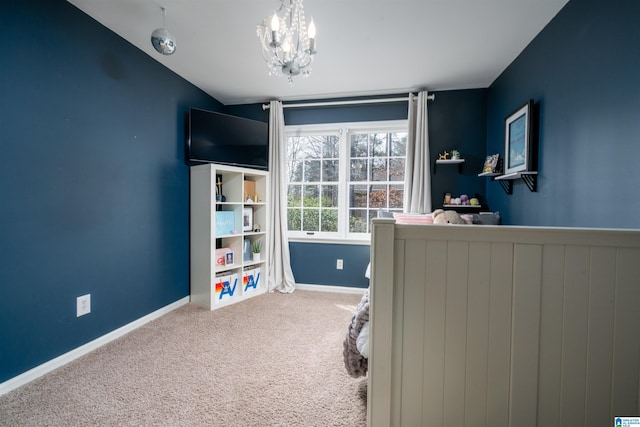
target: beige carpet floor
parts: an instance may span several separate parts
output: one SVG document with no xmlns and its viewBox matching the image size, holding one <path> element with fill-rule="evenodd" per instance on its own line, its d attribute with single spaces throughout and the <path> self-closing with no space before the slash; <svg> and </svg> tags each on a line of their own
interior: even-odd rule
<svg viewBox="0 0 640 427">
<path fill-rule="evenodd" d="M 26 385 L 0 397 L 0 426 L 362 426 L 366 425 L 366 380 L 349 378 L 343 364 L 342 345 L 352 313 L 360 299 L 359 295 L 298 291 L 288 295 L 276 293 L 263 295 L 212 312 L 188 304 Z"/>
</svg>

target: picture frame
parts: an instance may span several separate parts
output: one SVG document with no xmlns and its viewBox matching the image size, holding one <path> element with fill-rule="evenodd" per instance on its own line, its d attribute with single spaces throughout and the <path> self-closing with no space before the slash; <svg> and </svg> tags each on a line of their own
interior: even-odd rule
<svg viewBox="0 0 640 427">
<path fill-rule="evenodd" d="M 482 173 L 494 173 L 498 172 L 499 155 L 497 152 L 496 154 L 490 155 L 486 157 Z"/>
<path fill-rule="evenodd" d="M 230 266 L 234 265 L 235 259 L 235 255 L 233 251 L 227 251 L 225 255 L 225 266 Z"/>
<path fill-rule="evenodd" d="M 531 142 L 532 132 L 531 126 L 532 120 L 533 100 L 529 100 L 505 119 L 505 141 L 504 170 L 504 175 L 509 175 L 530 170 L 531 162 L 531 152 L 532 146 Z"/>
<path fill-rule="evenodd" d="M 244 207 L 242 213 L 242 227 L 243 231 L 252 231 L 253 229 L 253 208 L 249 207 Z"/>
</svg>

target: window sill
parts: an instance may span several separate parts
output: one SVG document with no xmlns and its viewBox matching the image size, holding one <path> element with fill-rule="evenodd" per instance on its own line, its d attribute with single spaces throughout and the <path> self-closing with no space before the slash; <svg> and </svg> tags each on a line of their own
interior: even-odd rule
<svg viewBox="0 0 640 427">
<path fill-rule="evenodd" d="M 287 239 L 289 243 L 300 243 L 323 244 L 333 244 L 356 245 L 371 245 L 370 239 L 359 239 L 329 238 L 313 238 L 295 237 L 291 237 Z"/>
</svg>

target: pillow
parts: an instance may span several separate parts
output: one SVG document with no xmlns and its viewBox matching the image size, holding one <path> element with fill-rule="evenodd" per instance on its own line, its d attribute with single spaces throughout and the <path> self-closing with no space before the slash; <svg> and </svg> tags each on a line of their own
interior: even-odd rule
<svg viewBox="0 0 640 427">
<path fill-rule="evenodd" d="M 466 224 L 473 224 L 473 214 L 459 214 L 460 217 L 464 220 Z"/>
<path fill-rule="evenodd" d="M 484 225 L 501 225 L 501 220 L 499 212 L 488 212 L 484 213 L 473 214 L 473 218 L 472 220 L 473 224 Z"/>
<path fill-rule="evenodd" d="M 432 214 L 421 214 L 399 213 L 394 213 L 393 216 L 395 219 L 397 224 L 433 224 L 433 218 Z"/>
</svg>

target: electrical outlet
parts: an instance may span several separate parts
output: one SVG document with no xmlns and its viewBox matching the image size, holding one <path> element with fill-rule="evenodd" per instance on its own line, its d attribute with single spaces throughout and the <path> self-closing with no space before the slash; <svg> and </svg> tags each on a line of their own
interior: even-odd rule
<svg viewBox="0 0 640 427">
<path fill-rule="evenodd" d="M 336 268 L 336 269 L 341 270 L 343 269 L 343 260 L 341 259 L 337 259 Z"/>
<path fill-rule="evenodd" d="M 79 317 L 90 313 L 91 311 L 91 298 L 90 294 L 86 294 L 77 298 L 77 317 Z"/>
</svg>

